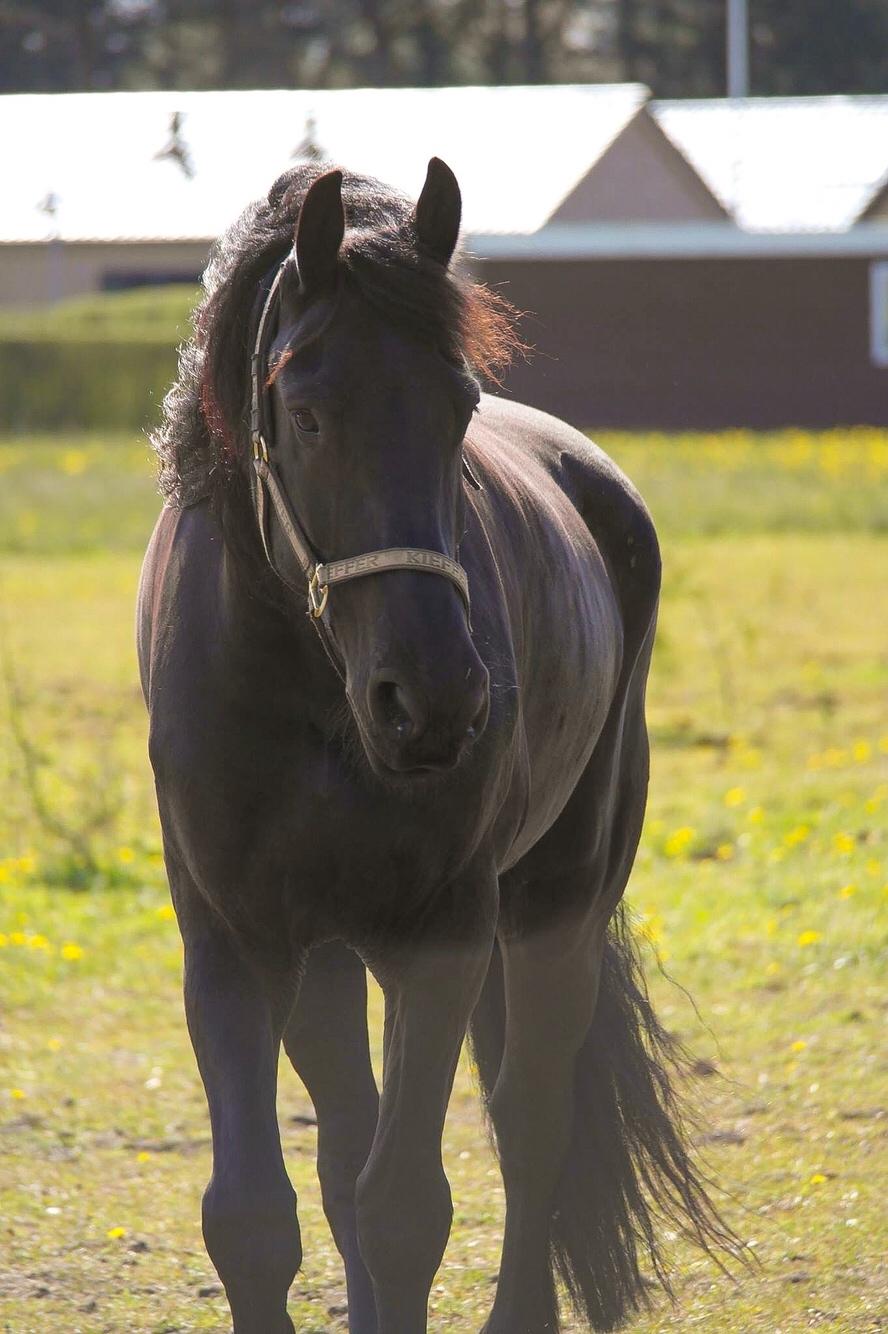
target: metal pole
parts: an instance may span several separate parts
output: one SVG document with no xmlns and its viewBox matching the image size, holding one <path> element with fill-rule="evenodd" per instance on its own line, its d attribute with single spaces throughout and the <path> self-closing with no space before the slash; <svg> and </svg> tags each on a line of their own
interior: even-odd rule
<svg viewBox="0 0 888 1334">
<path fill-rule="evenodd" d="M 748 0 L 727 0 L 727 47 L 726 54 L 727 76 L 727 94 L 729 98 L 743 98 L 749 96 L 749 50 L 748 27 Z"/>
</svg>

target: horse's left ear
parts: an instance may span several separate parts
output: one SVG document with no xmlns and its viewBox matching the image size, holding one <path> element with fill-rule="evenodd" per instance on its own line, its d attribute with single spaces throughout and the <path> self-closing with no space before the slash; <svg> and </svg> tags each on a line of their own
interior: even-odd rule
<svg viewBox="0 0 888 1334">
<path fill-rule="evenodd" d="M 296 227 L 295 242 L 296 259 L 301 288 L 309 293 L 332 283 L 336 276 L 338 254 L 344 235 L 345 221 L 341 192 L 343 173 L 337 169 L 328 172 L 316 179 L 307 192 L 301 207 Z"/>
<path fill-rule="evenodd" d="M 455 249 L 459 234 L 461 215 L 461 195 L 458 183 L 451 169 L 440 158 L 432 157 L 429 162 L 426 179 L 414 212 L 414 226 L 420 246 L 446 268 Z"/>
</svg>

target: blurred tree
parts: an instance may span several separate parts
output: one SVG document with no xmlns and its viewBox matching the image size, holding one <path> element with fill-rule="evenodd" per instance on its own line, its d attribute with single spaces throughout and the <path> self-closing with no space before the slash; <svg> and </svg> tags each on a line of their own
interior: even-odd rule
<svg viewBox="0 0 888 1334">
<path fill-rule="evenodd" d="M 105 89 L 123 86 L 127 68 L 135 56 L 139 35 L 153 7 L 148 0 L 35 0 L 0 0 L 0 88 L 4 91 L 48 91 Z"/>
<path fill-rule="evenodd" d="M 846 93 L 888 93 L 888 0 L 785 0 L 750 0 L 751 40 L 751 80 L 754 93 L 792 95 L 841 92 Z"/>
<path fill-rule="evenodd" d="M 724 92 L 725 0 L 0 0 L 0 91 L 136 88 L 209 88 L 382 86 L 637 80 L 647 83 L 660 96 L 715 96 Z M 888 0 L 750 0 L 752 88 L 754 93 L 888 92 Z"/>
<path fill-rule="evenodd" d="M 752 95 L 797 95 L 823 93 L 888 93 L 888 0 L 749 0 L 751 87 Z M 616 35 L 621 77 L 646 83 L 661 97 L 721 96 L 725 91 L 726 0 L 617 0 Z"/>
<path fill-rule="evenodd" d="M 617 0 L 617 44 L 622 78 L 645 83 L 660 97 L 716 96 L 723 93 L 725 76 L 726 0 Z"/>
</svg>

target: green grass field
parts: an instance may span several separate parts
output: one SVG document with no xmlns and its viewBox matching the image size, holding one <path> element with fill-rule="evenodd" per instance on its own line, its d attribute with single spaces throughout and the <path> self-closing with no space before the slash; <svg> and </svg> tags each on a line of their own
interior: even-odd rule
<svg viewBox="0 0 888 1334">
<path fill-rule="evenodd" d="M 888 436 L 864 431 L 824 435 L 603 439 L 649 499 L 663 537 L 666 587 L 649 701 L 654 757 L 649 815 L 629 895 L 660 1013 L 699 1055 L 700 1148 L 724 1191 L 723 1208 L 760 1263 L 733 1282 L 676 1242 L 676 1307 L 661 1302 L 632 1329 L 777 1334 L 819 1328 L 857 1332 L 887 1329 L 888 1070 L 884 1045 L 888 932 L 888 627 L 884 611 L 888 552 Z M 0 441 L 0 1329 L 20 1334 L 226 1330 L 226 1304 L 199 1237 L 199 1199 L 209 1171 L 209 1124 L 181 1013 L 179 942 L 164 886 L 132 642 L 133 602 L 140 555 L 157 507 L 146 443 L 128 438 Z M 502 1215 L 502 1191 L 465 1066 L 459 1075 L 444 1142 L 456 1209 L 453 1235 L 432 1295 L 431 1329 L 462 1334 L 480 1329 L 492 1299 Z M 290 1310 L 301 1333 L 343 1330 L 344 1281 L 319 1205 L 309 1101 L 291 1070 L 282 1070 L 280 1108 L 286 1158 L 299 1195 L 307 1261 L 293 1288 Z"/>
</svg>

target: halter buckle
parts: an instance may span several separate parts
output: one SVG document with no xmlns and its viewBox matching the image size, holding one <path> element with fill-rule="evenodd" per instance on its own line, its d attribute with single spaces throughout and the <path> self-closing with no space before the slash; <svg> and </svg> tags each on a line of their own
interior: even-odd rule
<svg viewBox="0 0 888 1334">
<path fill-rule="evenodd" d="M 329 593 L 329 584 L 320 584 L 317 567 L 316 567 L 310 579 L 308 589 L 309 613 L 313 618 L 318 619 L 322 616 L 327 605 Z"/>
</svg>

